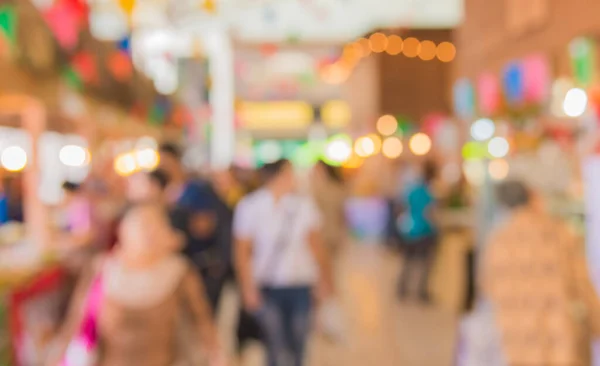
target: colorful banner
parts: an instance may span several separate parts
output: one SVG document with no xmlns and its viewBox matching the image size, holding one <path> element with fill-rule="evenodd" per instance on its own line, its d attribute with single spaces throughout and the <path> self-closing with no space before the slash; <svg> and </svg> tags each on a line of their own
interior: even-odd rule
<svg viewBox="0 0 600 366">
<path fill-rule="evenodd" d="M 569 50 L 572 66 L 573 75 L 577 85 L 583 87 L 587 87 L 594 82 L 595 74 L 596 43 L 592 39 L 585 37 L 579 37 L 570 42 L 569 46 Z"/>
<path fill-rule="evenodd" d="M 480 75 L 477 81 L 477 92 L 479 108 L 480 113 L 485 116 L 492 116 L 498 112 L 500 105 L 501 98 L 500 87 L 498 79 L 493 73 L 485 73 Z"/>
<path fill-rule="evenodd" d="M 455 84 L 453 90 L 454 108 L 455 112 L 460 118 L 467 119 L 474 117 L 475 113 L 475 94 L 473 86 L 469 80 L 464 78 L 458 80 Z"/>
<path fill-rule="evenodd" d="M 524 100 L 524 87 L 523 68 L 520 62 L 513 62 L 506 67 L 503 73 L 503 87 L 504 93 L 507 103 L 511 106 L 518 106 L 522 104 Z"/>
<path fill-rule="evenodd" d="M 543 55 L 533 55 L 524 59 L 522 63 L 524 78 L 524 97 L 526 102 L 531 103 L 543 103 L 547 101 L 551 87 L 550 85 L 551 81 L 550 70 L 547 58 Z"/>
</svg>

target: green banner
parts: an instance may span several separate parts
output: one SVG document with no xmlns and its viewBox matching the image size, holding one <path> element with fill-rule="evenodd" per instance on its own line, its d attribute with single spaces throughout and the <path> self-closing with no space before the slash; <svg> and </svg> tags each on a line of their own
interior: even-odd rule
<svg viewBox="0 0 600 366">
<path fill-rule="evenodd" d="M 569 52 L 571 60 L 573 76 L 577 85 L 585 88 L 590 86 L 593 82 L 595 78 L 596 45 L 593 39 L 585 37 L 580 37 L 571 41 L 569 45 Z"/>
</svg>

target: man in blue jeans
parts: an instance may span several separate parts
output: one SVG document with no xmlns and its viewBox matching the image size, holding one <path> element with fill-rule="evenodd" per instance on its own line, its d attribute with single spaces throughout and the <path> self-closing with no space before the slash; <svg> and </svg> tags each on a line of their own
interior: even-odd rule
<svg viewBox="0 0 600 366">
<path fill-rule="evenodd" d="M 419 179 L 415 182 L 410 184 L 406 192 L 405 201 L 406 210 L 401 221 L 401 231 L 403 238 L 403 251 L 404 263 L 400 280 L 400 297 L 404 299 L 407 295 L 412 273 L 417 269 L 417 264 L 422 263 L 421 277 L 419 281 L 419 298 L 424 302 L 430 302 L 430 297 L 428 289 L 429 277 L 437 247 L 437 230 L 434 219 L 435 199 L 432 190 L 432 184 L 436 176 L 436 168 L 433 162 L 428 161 L 423 164 Z"/>
<path fill-rule="evenodd" d="M 267 350 L 268 366 L 302 366 L 304 362 L 305 348 L 309 332 L 311 311 L 313 307 L 313 290 L 317 290 L 321 296 L 328 296 L 332 290 L 331 270 L 325 249 L 319 237 L 321 221 L 319 213 L 311 199 L 295 194 L 295 178 L 292 165 L 285 159 L 263 167 L 267 182 L 264 187 L 243 199 L 237 206 L 234 219 L 235 261 L 245 308 L 249 313 L 254 314 L 262 329 Z"/>
</svg>

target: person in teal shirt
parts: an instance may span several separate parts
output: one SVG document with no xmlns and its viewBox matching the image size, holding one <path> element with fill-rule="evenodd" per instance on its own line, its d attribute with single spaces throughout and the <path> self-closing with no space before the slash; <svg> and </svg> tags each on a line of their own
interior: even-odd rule
<svg viewBox="0 0 600 366">
<path fill-rule="evenodd" d="M 422 301 L 429 302 L 430 298 L 428 290 L 429 276 L 437 245 L 437 229 L 432 216 L 436 201 L 431 188 L 432 183 L 436 176 L 436 168 L 433 162 L 428 161 L 423 164 L 420 178 L 408 185 L 404 200 L 406 209 L 399 222 L 400 230 L 403 238 L 404 262 L 400 280 L 400 297 L 404 300 L 408 295 L 408 290 L 413 272 L 418 269 L 419 265 L 423 267 L 421 271 L 421 277 L 419 281 L 419 296 Z"/>
</svg>

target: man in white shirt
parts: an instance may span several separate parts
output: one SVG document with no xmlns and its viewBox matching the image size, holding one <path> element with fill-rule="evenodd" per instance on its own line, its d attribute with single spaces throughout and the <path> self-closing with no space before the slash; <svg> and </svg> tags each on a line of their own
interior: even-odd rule
<svg viewBox="0 0 600 366">
<path fill-rule="evenodd" d="M 331 270 L 325 249 L 319 237 L 321 221 L 319 212 L 310 198 L 294 194 L 296 182 L 292 166 L 288 160 L 281 160 L 263 167 L 268 179 L 264 187 L 242 200 L 237 207 L 234 220 L 235 260 L 245 309 L 255 315 L 264 333 L 269 366 L 302 366 L 306 341 L 308 337 L 313 290 L 318 289 L 321 296 L 327 296 L 332 290 Z"/>
</svg>

